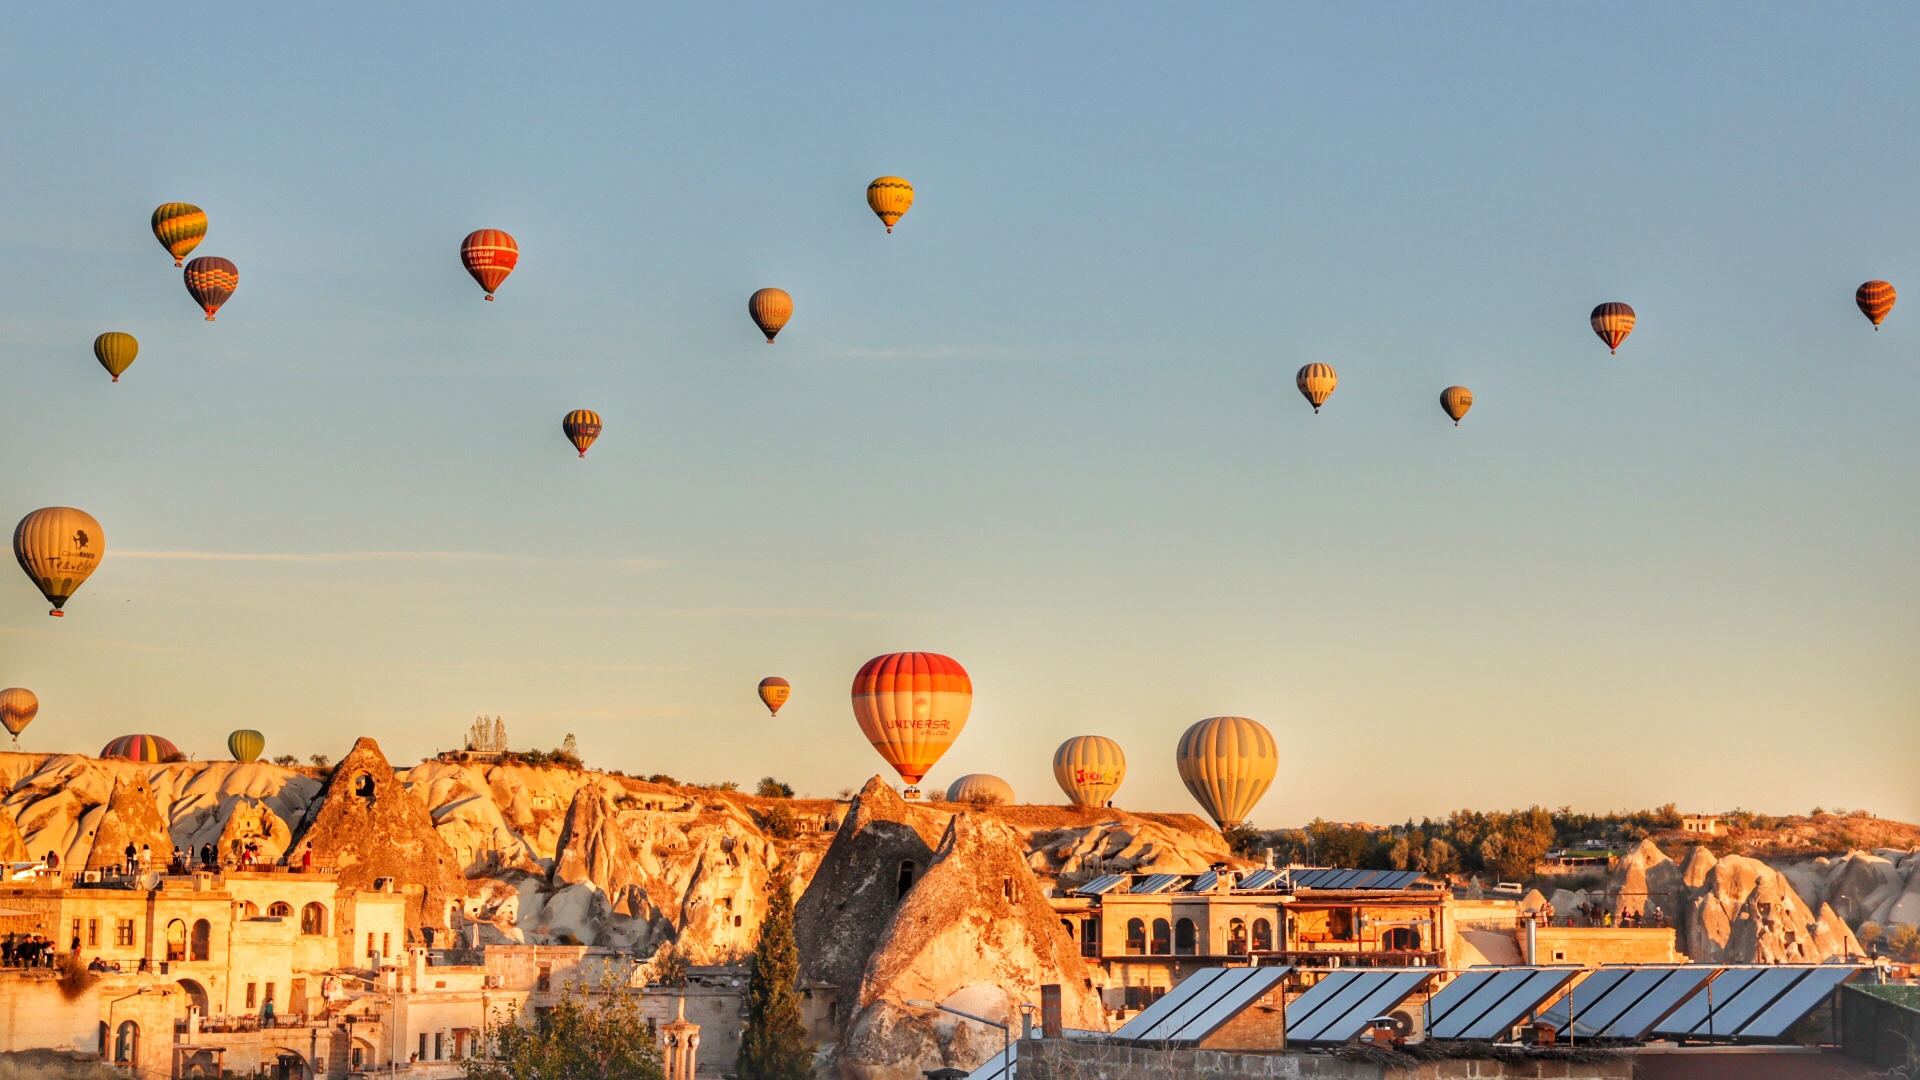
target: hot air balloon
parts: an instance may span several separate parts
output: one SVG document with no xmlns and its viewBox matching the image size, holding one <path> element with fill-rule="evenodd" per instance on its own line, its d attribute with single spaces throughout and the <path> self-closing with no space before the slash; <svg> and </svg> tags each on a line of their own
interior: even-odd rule
<svg viewBox="0 0 1920 1080">
<path fill-rule="evenodd" d="M 496 290 L 516 267 L 519 252 L 515 239 L 503 230 L 481 229 L 470 233 L 463 241 L 461 247 L 461 259 L 465 267 L 485 291 L 485 300 L 492 301 Z"/>
<path fill-rule="evenodd" d="M 175 267 L 181 266 L 183 258 L 199 245 L 207 230 L 207 216 L 199 207 L 184 203 L 166 203 L 156 208 L 151 218 L 151 227 L 156 238 L 175 259 Z"/>
<path fill-rule="evenodd" d="M 749 299 L 749 310 L 751 318 L 765 335 L 767 343 L 772 344 L 775 337 L 789 320 L 793 312 L 793 302 L 791 296 L 783 290 L 769 287 L 758 290 Z"/>
<path fill-rule="evenodd" d="M 949 785 L 946 794 L 946 801 L 950 803 L 970 803 L 974 802 L 1010 805 L 1016 802 L 1015 792 L 1005 780 L 989 774 L 975 773 L 962 776 Z"/>
<path fill-rule="evenodd" d="M 1277 769 L 1277 744 L 1266 728 L 1253 720 L 1237 717 L 1211 717 L 1192 726 L 1181 737 L 1177 746 L 1177 770 L 1188 790 L 1223 830 L 1244 822 L 1275 777 Z"/>
<path fill-rule="evenodd" d="M 98 336 L 93 343 L 94 354 L 103 367 L 110 373 L 113 382 L 117 383 L 121 374 L 134 362 L 139 348 L 137 340 L 131 335 L 123 332 L 107 332 Z"/>
<path fill-rule="evenodd" d="M 1080 736 L 1069 739 L 1058 747 L 1053 758 L 1053 770 L 1058 783 L 1074 806 L 1107 807 L 1124 779 L 1126 770 L 1125 756 L 1119 744 L 1110 738 L 1099 736 Z"/>
<path fill-rule="evenodd" d="M 104 553 L 104 534 L 98 522 L 84 511 L 66 507 L 48 507 L 31 512 L 18 523 L 14 535 L 14 552 L 21 567 L 53 606 L 50 616 L 62 616 L 64 604 L 97 567 Z"/>
<path fill-rule="evenodd" d="M 1876 331 L 1895 304 L 1897 296 L 1895 288 L 1888 281 L 1872 280 L 1862 284 L 1856 291 L 1856 304 L 1873 325 Z"/>
<path fill-rule="evenodd" d="M 1323 363 L 1311 363 L 1301 368 L 1296 375 L 1296 384 L 1300 392 L 1312 405 L 1316 414 L 1337 386 L 1337 374 L 1331 366 Z"/>
<path fill-rule="evenodd" d="M 893 227 L 912 205 L 915 194 L 910 183 L 902 178 L 894 176 L 883 176 L 872 181 L 868 186 L 866 195 L 869 206 L 885 225 L 888 233 L 893 232 Z"/>
<path fill-rule="evenodd" d="M 1473 404 L 1473 395 L 1470 389 L 1456 385 L 1447 388 L 1442 392 L 1439 399 L 1443 409 L 1453 420 L 1456 427 Z"/>
<path fill-rule="evenodd" d="M 908 785 L 904 794 L 910 799 L 920 796 L 916 786 L 957 737 L 969 716 L 972 694 L 971 681 L 962 667 L 949 657 L 932 653 L 906 652 L 877 656 L 859 669 L 852 687 L 852 708 L 862 731 L 882 757 L 894 768 Z"/>
<path fill-rule="evenodd" d="M 165 738 L 148 734 L 134 734 L 117 738 L 108 743 L 98 755 L 102 758 L 117 758 L 142 763 L 158 763 L 185 758 L 176 746 Z"/>
<path fill-rule="evenodd" d="M 777 716 L 778 711 L 787 701 L 791 694 L 791 686 L 785 678 L 770 676 L 761 680 L 758 686 L 758 694 L 764 705 L 769 708 L 770 714 Z"/>
<path fill-rule="evenodd" d="M 588 448 L 601 433 L 602 425 L 600 416 L 593 411 L 581 409 L 570 412 L 563 420 L 563 430 L 566 436 L 579 451 L 579 456 L 583 459 Z"/>
<path fill-rule="evenodd" d="M 215 313 L 230 297 L 237 287 L 239 276 L 237 266 L 227 259 L 215 257 L 199 257 L 187 264 L 184 273 L 186 287 L 192 297 L 206 311 L 206 321 L 215 321 Z"/>
<path fill-rule="evenodd" d="M 37 714 L 39 704 L 36 694 L 24 688 L 8 688 L 0 691 L 0 722 L 13 737 L 13 741 L 17 746 L 18 736 L 30 724 Z"/>
<path fill-rule="evenodd" d="M 240 729 L 230 733 L 227 740 L 228 749 L 235 761 L 245 763 L 257 761 L 265 748 L 265 737 L 260 731 L 249 729 Z"/>
<path fill-rule="evenodd" d="M 1634 327 L 1636 319 L 1635 313 L 1629 305 L 1619 302 L 1608 302 L 1595 306 L 1589 318 L 1594 332 L 1610 347 L 1610 352 L 1617 353 L 1617 349 Z"/>
</svg>

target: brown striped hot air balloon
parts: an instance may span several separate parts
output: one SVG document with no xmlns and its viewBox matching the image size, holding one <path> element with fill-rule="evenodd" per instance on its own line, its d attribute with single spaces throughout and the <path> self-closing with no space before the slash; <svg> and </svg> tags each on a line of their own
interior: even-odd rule
<svg viewBox="0 0 1920 1080">
<path fill-rule="evenodd" d="M 1609 347 L 1611 353 L 1617 353 L 1617 349 L 1634 327 L 1636 319 L 1635 313 L 1629 305 L 1619 302 L 1606 302 L 1595 307 L 1590 316 L 1590 322 L 1594 331 Z"/>
<path fill-rule="evenodd" d="M 216 257 L 199 257 L 186 264 L 183 277 L 186 287 L 192 297 L 206 311 L 206 321 L 215 321 L 215 313 L 231 296 L 237 288 L 239 277 L 237 266 L 229 260 Z"/>
<path fill-rule="evenodd" d="M 19 565 L 53 606 L 50 616 L 62 616 L 64 605 L 97 567 L 104 553 L 104 534 L 97 520 L 83 511 L 67 507 L 49 507 L 34 511 L 19 521 L 14 534 L 14 549 Z"/>
<path fill-rule="evenodd" d="M 1177 743 L 1176 760 L 1178 772 L 1189 791 L 1223 830 L 1245 821 L 1275 777 L 1278 763 L 1277 744 L 1269 731 L 1254 720 L 1238 717 L 1213 717 L 1191 726 Z"/>
<path fill-rule="evenodd" d="M 1440 404 L 1456 426 L 1473 405 L 1473 393 L 1467 388 L 1456 385 L 1446 388 L 1440 395 Z"/>
<path fill-rule="evenodd" d="M 0 690 L 0 725 L 4 725 L 16 744 L 20 733 L 30 724 L 37 714 L 39 703 L 36 695 L 30 690 L 15 687 Z"/>
<path fill-rule="evenodd" d="M 914 190 L 909 182 L 898 176 L 883 176 L 872 181 L 867 188 L 866 196 L 870 207 L 886 227 L 886 231 L 890 234 L 894 226 L 913 204 Z"/>
<path fill-rule="evenodd" d="M 954 659 L 935 653 L 905 652 L 878 656 L 866 663 L 856 675 L 852 689 L 852 708 L 859 726 L 879 754 L 899 773 L 907 785 L 905 797 L 919 798 L 917 784 L 957 738 L 970 713 L 972 689 L 968 674 Z"/>
<path fill-rule="evenodd" d="M 793 301 L 790 295 L 782 289 L 769 287 L 758 290 L 749 298 L 749 312 L 752 319 L 765 336 L 767 343 L 772 344 L 776 336 L 789 320 L 793 312 Z"/>
<path fill-rule="evenodd" d="M 1894 306 L 1897 296 L 1895 288 L 1888 281 L 1872 280 L 1862 284 L 1856 291 L 1856 304 L 1873 325 L 1876 331 Z"/>
<path fill-rule="evenodd" d="M 1337 386 L 1337 374 L 1331 366 L 1323 363 L 1311 363 L 1299 369 L 1296 378 L 1297 388 L 1313 407 L 1316 415 Z"/>
<path fill-rule="evenodd" d="M 791 684 L 783 677 L 769 676 L 761 680 L 757 689 L 759 698 L 770 711 L 770 715 L 777 716 L 778 711 L 791 697 Z"/>
<path fill-rule="evenodd" d="M 485 300 L 492 301 L 496 290 L 516 267 L 519 251 L 515 239 L 503 230 L 481 229 L 473 232 L 464 238 L 461 247 L 462 264 L 485 291 Z"/>
<path fill-rule="evenodd" d="M 602 421 L 598 414 L 590 410 L 581 409 L 570 412 L 563 420 L 563 430 L 567 437 L 577 449 L 583 459 L 588 448 L 602 432 Z"/>
<path fill-rule="evenodd" d="M 180 267 L 185 256 L 200 244 L 207 230 L 207 216 L 199 207 L 185 203 L 167 203 L 158 207 L 151 216 L 151 227 L 156 238 L 175 259 L 175 266 Z"/>
</svg>

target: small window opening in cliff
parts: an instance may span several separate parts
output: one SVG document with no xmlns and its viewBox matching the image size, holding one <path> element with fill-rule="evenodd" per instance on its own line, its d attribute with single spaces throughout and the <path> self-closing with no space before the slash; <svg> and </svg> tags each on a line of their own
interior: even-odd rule
<svg viewBox="0 0 1920 1080">
<path fill-rule="evenodd" d="M 1010 877 L 1003 877 L 1003 898 L 1011 903 L 1013 896 L 1013 892 L 1012 881 Z"/>
<path fill-rule="evenodd" d="M 370 774 L 362 773 L 355 778 L 354 785 L 354 794 L 370 803 L 374 802 L 375 788 L 373 779 Z"/>
<path fill-rule="evenodd" d="M 915 863 L 911 861 L 903 861 L 900 867 L 898 879 L 898 897 L 903 898 L 913 885 L 916 871 Z"/>
</svg>

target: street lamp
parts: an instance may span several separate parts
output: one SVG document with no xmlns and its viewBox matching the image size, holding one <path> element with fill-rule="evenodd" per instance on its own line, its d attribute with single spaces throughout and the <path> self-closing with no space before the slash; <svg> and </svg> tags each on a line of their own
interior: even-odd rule
<svg viewBox="0 0 1920 1080">
<path fill-rule="evenodd" d="M 1015 1073 L 1014 1062 L 1011 1053 L 1011 1030 L 1009 1025 L 933 1002 L 922 999 L 907 999 L 904 1003 L 908 1006 L 921 1009 L 941 1011 L 1000 1029 L 1003 1034 L 1003 1055 L 1006 1077 L 1011 1078 Z"/>
</svg>

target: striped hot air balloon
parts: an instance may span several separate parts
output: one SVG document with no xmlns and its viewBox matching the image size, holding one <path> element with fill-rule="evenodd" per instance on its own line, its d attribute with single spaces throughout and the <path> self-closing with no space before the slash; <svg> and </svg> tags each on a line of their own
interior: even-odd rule
<svg viewBox="0 0 1920 1080">
<path fill-rule="evenodd" d="M 1457 427 L 1460 419 L 1464 417 L 1473 404 L 1473 393 L 1467 388 L 1458 385 L 1446 388 L 1441 394 L 1439 399 L 1443 409 L 1454 422 Z"/>
<path fill-rule="evenodd" d="M 1607 302 L 1597 306 L 1591 311 L 1590 320 L 1593 331 L 1610 347 L 1610 353 L 1617 353 L 1617 349 L 1634 328 L 1636 317 L 1632 308 L 1623 302 Z"/>
<path fill-rule="evenodd" d="M 1296 376 L 1297 388 L 1313 407 L 1316 415 L 1336 387 L 1338 379 L 1335 369 L 1325 363 L 1310 363 L 1299 370 Z"/>
<path fill-rule="evenodd" d="M 151 225 L 155 237 L 174 258 L 176 267 L 181 267 L 183 258 L 199 245 L 207 230 L 207 216 L 199 207 L 185 203 L 166 203 L 158 207 L 152 214 Z"/>
<path fill-rule="evenodd" d="M 776 336 L 789 320 L 793 312 L 793 301 L 790 295 L 782 289 L 769 287 L 758 290 L 750 296 L 749 305 L 750 316 L 766 338 L 767 343 L 772 344 Z"/>
<path fill-rule="evenodd" d="M 98 336 L 93 343 L 93 350 L 96 358 L 112 377 L 112 381 L 117 383 L 121 374 L 135 361 L 139 346 L 133 335 L 121 332 L 107 332 Z"/>
<path fill-rule="evenodd" d="M 136 734 L 119 737 L 108 743 L 98 755 L 102 758 L 117 758 L 140 763 L 160 763 L 184 757 L 175 745 L 165 738 L 148 734 Z"/>
<path fill-rule="evenodd" d="M 1239 717 L 1213 717 L 1193 725 L 1179 738 L 1176 761 L 1178 772 L 1191 794 L 1223 830 L 1245 821 L 1277 775 L 1277 743 L 1265 727 L 1252 720 Z"/>
<path fill-rule="evenodd" d="M 83 511 L 66 507 L 48 507 L 31 512 L 18 523 L 14 536 L 14 549 L 18 563 L 53 606 L 50 616 L 62 616 L 64 605 L 97 567 L 104 553 L 104 534 L 97 520 Z"/>
<path fill-rule="evenodd" d="M 778 710 L 790 699 L 791 689 L 788 680 L 775 676 L 769 676 L 761 680 L 757 689 L 759 698 L 769 710 L 771 715 L 777 716 Z"/>
<path fill-rule="evenodd" d="M 1872 280 L 1862 284 L 1856 291 L 1856 304 L 1873 325 L 1876 331 L 1894 306 L 1897 296 L 1895 288 L 1888 281 Z"/>
<path fill-rule="evenodd" d="M 227 259 L 215 257 L 199 257 L 187 264 L 184 273 L 186 287 L 192 297 L 206 311 L 206 321 L 215 321 L 215 313 L 231 296 L 237 288 L 239 277 L 237 266 Z"/>
<path fill-rule="evenodd" d="M 470 233 L 463 241 L 461 247 L 461 259 L 464 266 L 485 291 L 485 300 L 492 301 L 496 290 L 517 265 L 519 250 L 513 237 L 504 231 L 492 229 L 481 229 Z"/>
<path fill-rule="evenodd" d="M 602 422 L 600 416 L 591 410 L 580 409 L 571 412 L 563 419 L 563 431 L 579 452 L 579 456 L 583 459 L 588 448 L 602 432 Z"/>
<path fill-rule="evenodd" d="M 879 754 L 899 773 L 908 786 L 905 793 L 911 799 L 920 795 L 915 786 L 957 738 L 970 713 L 972 690 L 970 679 L 959 663 L 943 655 L 918 651 L 882 655 L 867 662 L 858 672 L 852 686 L 852 708 L 861 729 Z"/>
<path fill-rule="evenodd" d="M 15 687 L 0 690 L 0 722 L 13 737 L 13 742 L 17 744 L 19 735 L 30 724 L 37 714 L 39 703 L 36 695 L 30 690 Z"/>
<path fill-rule="evenodd" d="M 1079 736 L 1068 740 L 1058 747 L 1053 758 L 1053 769 L 1056 780 L 1074 806 L 1107 807 L 1127 774 L 1125 756 L 1119 744 L 1110 738 L 1099 736 Z"/>
<path fill-rule="evenodd" d="M 910 208 L 914 199 L 914 191 L 911 184 L 903 178 L 895 176 L 885 176 L 874 179 L 868 186 L 866 195 L 869 206 L 884 224 L 889 234 L 893 231 L 893 227 Z"/>
<path fill-rule="evenodd" d="M 1008 782 L 992 774 L 975 773 L 962 776 L 950 784 L 946 792 L 946 801 L 950 803 L 984 803 L 1011 805 L 1017 801 L 1014 790 Z"/>
<path fill-rule="evenodd" d="M 238 729 L 229 734 L 227 744 L 230 753 L 235 761 L 245 763 L 257 761 L 264 750 L 266 741 L 263 733 L 252 729 Z"/>
</svg>

